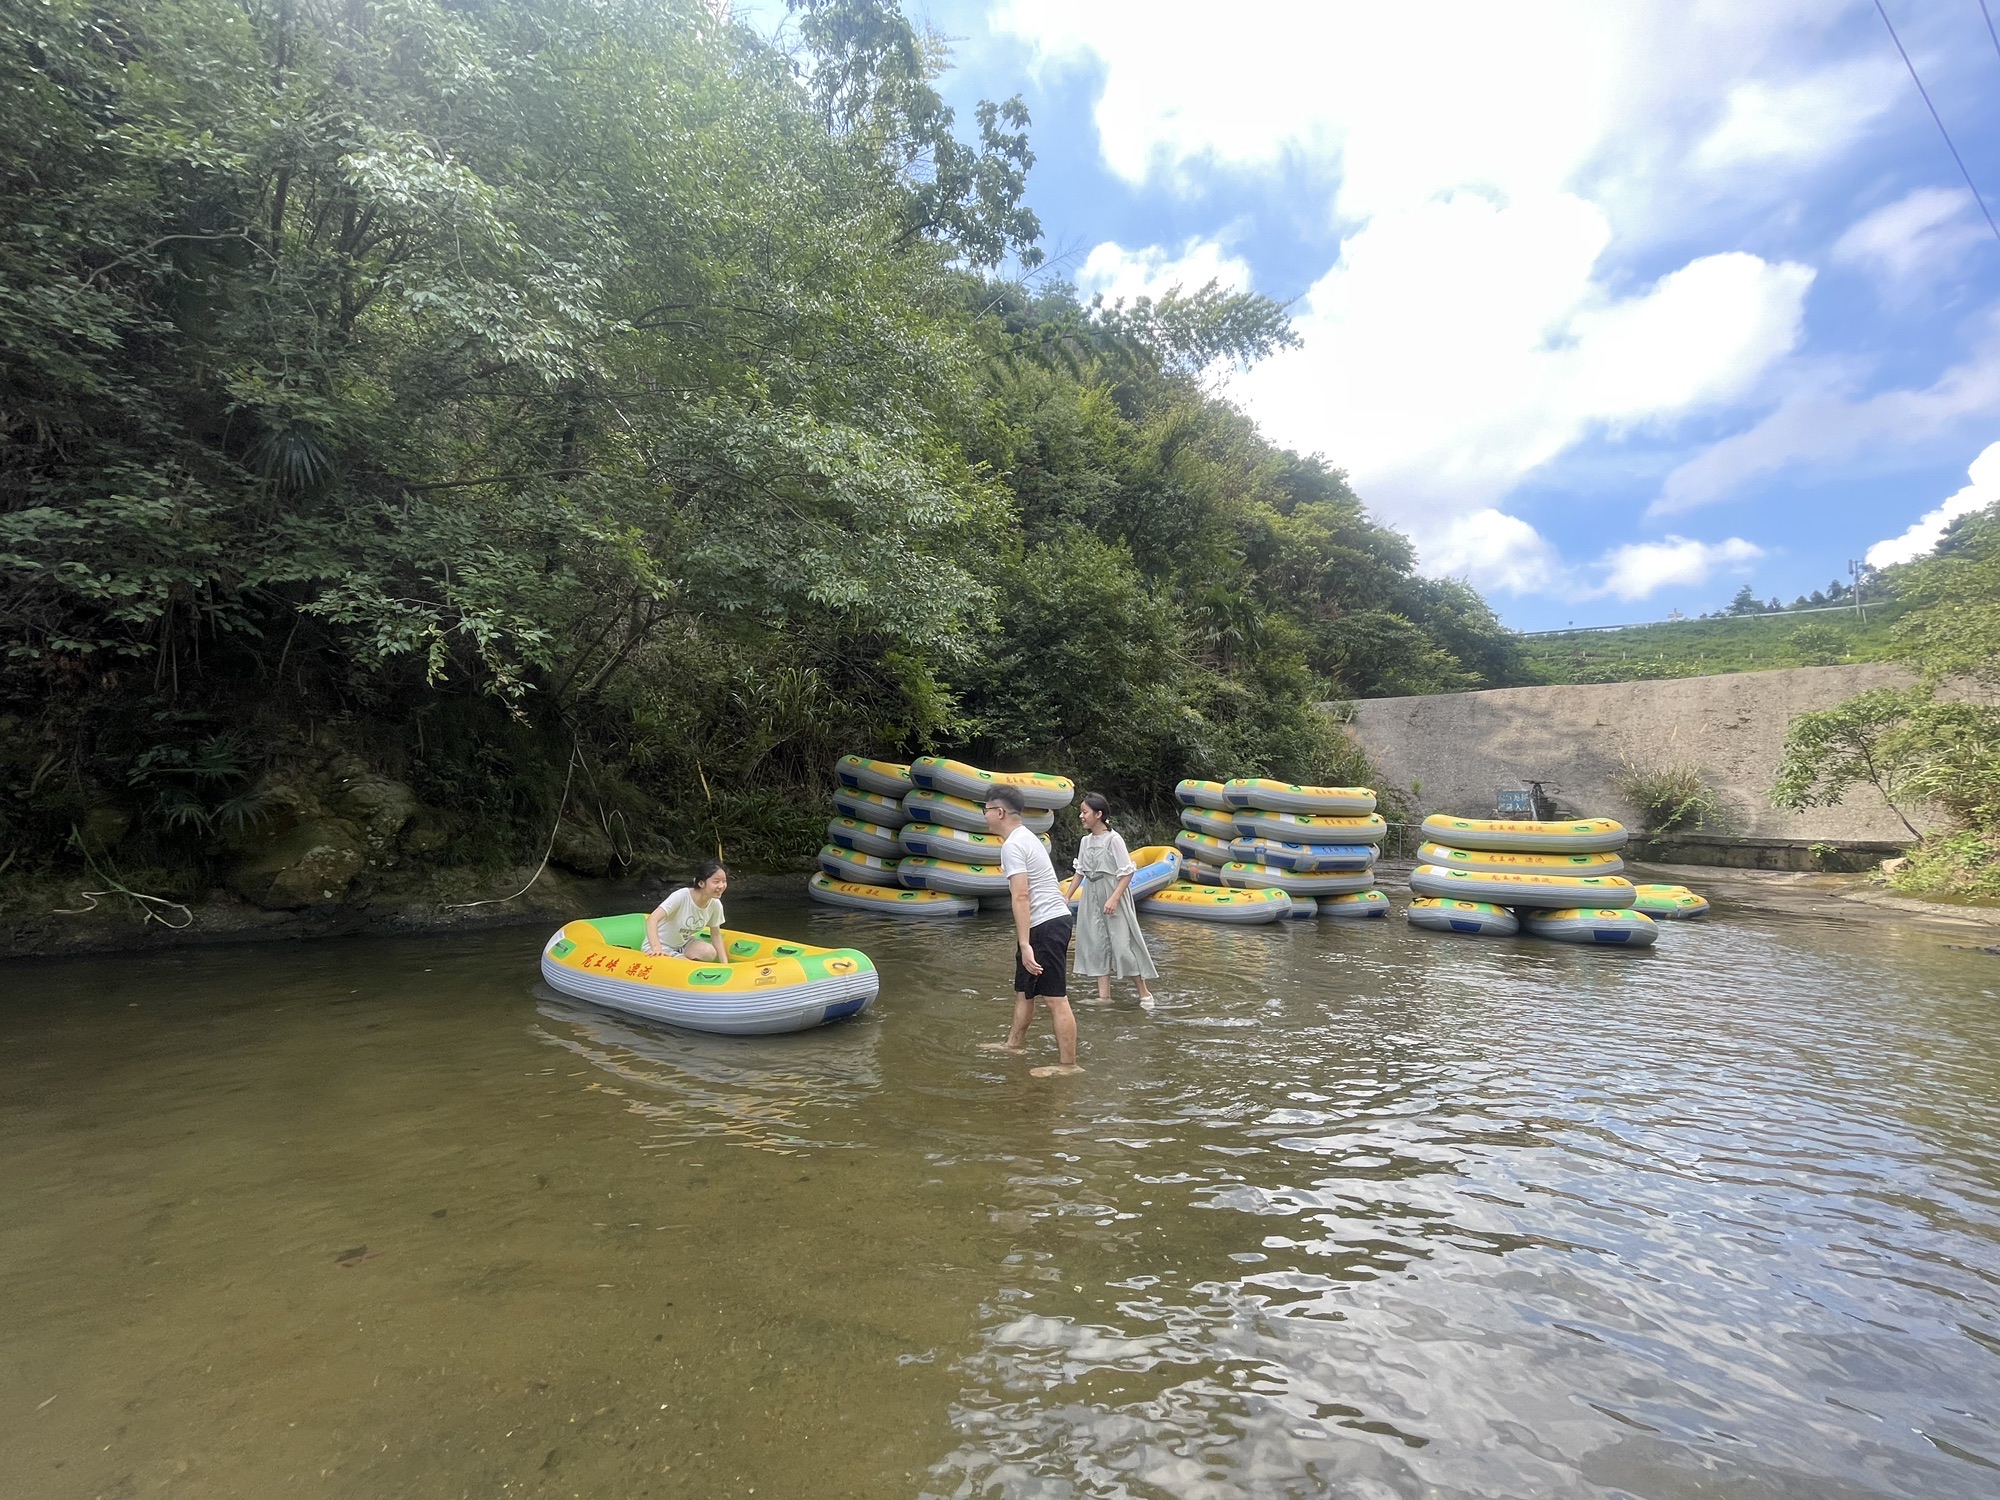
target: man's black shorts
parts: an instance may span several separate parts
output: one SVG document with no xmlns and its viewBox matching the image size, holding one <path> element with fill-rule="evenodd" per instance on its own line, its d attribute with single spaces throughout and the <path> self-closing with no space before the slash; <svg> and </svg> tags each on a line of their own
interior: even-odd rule
<svg viewBox="0 0 2000 1500">
<path fill-rule="evenodd" d="M 1017 944 L 1015 968 L 1015 992 L 1032 997 L 1067 997 L 1067 956 L 1073 929 L 1072 919 L 1066 916 L 1049 920 L 1030 927 L 1029 944 L 1042 968 L 1040 976 L 1030 973 L 1021 960 Z"/>
</svg>

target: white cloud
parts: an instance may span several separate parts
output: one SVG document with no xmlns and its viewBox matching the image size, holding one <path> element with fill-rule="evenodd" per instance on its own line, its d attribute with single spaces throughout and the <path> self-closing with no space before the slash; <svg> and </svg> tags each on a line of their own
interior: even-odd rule
<svg viewBox="0 0 2000 1500">
<path fill-rule="evenodd" d="M 2000 501 L 2000 442 L 1993 442 L 1983 450 L 1968 468 L 1969 483 L 1923 516 L 1898 537 L 1878 542 L 1869 548 L 1865 556 L 1868 565 L 1879 568 L 1911 561 L 1933 551 L 1952 521 Z"/>
<path fill-rule="evenodd" d="M 1850 227 L 1831 248 L 1833 261 L 1870 272 L 1882 282 L 1884 291 L 1897 303 L 1905 301 L 1913 289 L 1950 272 L 1969 248 L 1985 239 L 1986 230 L 1969 212 L 1973 200 L 1967 191 L 1923 187 L 1871 213 Z"/>
<path fill-rule="evenodd" d="M 1714 503 L 1753 481 L 1796 466 L 1831 466 L 1870 452 L 1902 450 L 1944 436 L 1967 421 L 2000 416 L 2000 319 L 1993 321 L 1974 356 L 1946 370 L 1931 386 L 1921 389 L 1894 389 L 1863 397 L 1854 396 L 1846 379 L 1829 388 L 1811 385 L 1796 392 L 1751 428 L 1713 445 L 1669 474 L 1648 516 L 1676 514 Z"/>
<path fill-rule="evenodd" d="M 1548 592 L 1560 582 L 1564 571 L 1556 549 L 1526 521 L 1493 509 L 1485 509 L 1454 518 L 1422 551 L 1422 570 L 1431 576 L 1464 578 L 1482 590 L 1501 589 L 1518 595 Z"/>
<path fill-rule="evenodd" d="M 1628 544 L 1615 548 L 1598 561 L 1607 571 L 1602 584 L 1588 592 L 1595 596 L 1611 595 L 1629 602 L 1643 599 L 1668 586 L 1692 587 L 1702 585 L 1717 568 L 1741 569 L 1765 555 L 1760 547 L 1735 536 L 1715 545 L 1671 535 L 1660 541 Z"/>
<path fill-rule="evenodd" d="M 1231 391 L 1274 438 L 1340 463 L 1375 509 L 1447 552 L 1451 519 L 1494 510 L 1524 477 L 1598 431 L 1662 425 L 1746 399 L 1798 343 L 1812 268 L 1720 246 L 1634 288 L 1619 259 L 1636 248 L 1621 219 L 1688 242 L 1687 204 L 1735 191 L 1768 194 L 1845 146 L 1889 98 L 1879 57 L 1820 63 L 1826 7 L 1800 0 L 1746 7 L 1705 0 L 1608 5 L 1572 0 L 1511 7 L 1467 0 L 1404 7 L 1297 0 L 1224 15 L 1192 0 L 1005 0 L 991 25 L 1028 43 L 1039 68 L 1086 64 L 1102 79 L 1094 115 L 1105 163 L 1120 177 L 1195 196 L 1212 176 L 1283 172 L 1287 187 L 1319 196 L 1340 251 L 1295 307 L 1302 343 L 1235 380 Z"/>
<path fill-rule="evenodd" d="M 1085 296 L 1101 294 L 1109 301 L 1130 300 L 1143 295 L 1156 300 L 1177 285 L 1191 293 L 1214 281 L 1231 290 L 1248 289 L 1251 269 L 1243 259 L 1228 254 L 1218 242 L 1197 237 L 1188 240 L 1177 257 L 1156 246 L 1129 251 L 1114 241 L 1102 242 L 1091 251 L 1075 280 Z"/>
</svg>

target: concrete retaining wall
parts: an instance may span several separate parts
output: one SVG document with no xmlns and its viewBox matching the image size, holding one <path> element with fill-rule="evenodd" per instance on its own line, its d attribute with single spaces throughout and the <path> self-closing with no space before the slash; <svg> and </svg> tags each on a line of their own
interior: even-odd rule
<svg viewBox="0 0 2000 1500">
<path fill-rule="evenodd" d="M 1355 703 L 1350 729 L 1395 785 L 1412 790 L 1416 811 L 1491 817 L 1499 788 L 1518 788 L 1531 779 L 1558 785 L 1558 802 L 1567 810 L 1618 817 L 1636 827 L 1636 813 L 1613 783 L 1626 763 L 1651 771 L 1690 762 L 1699 767 L 1725 808 L 1727 842 L 1739 853 L 1685 851 L 1683 859 L 1805 869 L 1813 843 L 1853 846 L 1856 857 L 1910 842 L 1909 832 L 1872 789 L 1854 790 L 1842 806 L 1792 813 L 1773 808 L 1768 798 L 1790 719 L 1872 688 L 1909 685 L 1913 678 L 1900 665 L 1870 663 L 1643 682 L 1506 689 L 1452 695 L 1371 700 Z M 1919 829 L 1929 831 L 1936 821 L 1907 808 Z"/>
</svg>

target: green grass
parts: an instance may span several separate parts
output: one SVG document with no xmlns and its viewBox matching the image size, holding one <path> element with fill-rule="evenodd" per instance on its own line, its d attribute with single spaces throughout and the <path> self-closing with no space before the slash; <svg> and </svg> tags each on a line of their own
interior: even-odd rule
<svg viewBox="0 0 2000 1500">
<path fill-rule="evenodd" d="M 1778 614 L 1640 625 L 1614 631 L 1574 632 L 1525 638 L 1520 642 L 1525 680 L 1536 683 L 1598 683 L 1722 674 L 1886 659 L 1894 626 L 1903 606 L 1891 603 L 1869 608 L 1864 622 L 1847 613 Z"/>
</svg>

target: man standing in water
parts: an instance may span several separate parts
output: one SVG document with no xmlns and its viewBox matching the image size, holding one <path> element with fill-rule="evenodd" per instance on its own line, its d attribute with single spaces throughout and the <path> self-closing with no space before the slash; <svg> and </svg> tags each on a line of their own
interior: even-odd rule
<svg viewBox="0 0 2000 1500">
<path fill-rule="evenodd" d="M 983 809 L 989 833 L 1003 837 L 1001 871 L 1008 880 L 1016 942 L 1014 1014 L 1006 1041 L 983 1044 L 986 1050 L 1025 1053 L 1026 1036 L 1038 999 L 1047 1007 L 1058 1046 L 1058 1064 L 1031 1069 L 1033 1077 L 1078 1073 L 1076 1021 L 1067 997 L 1066 969 L 1073 922 L 1047 851 L 1023 823 L 1024 802 L 1018 788 L 1001 784 L 990 791 Z"/>
</svg>

